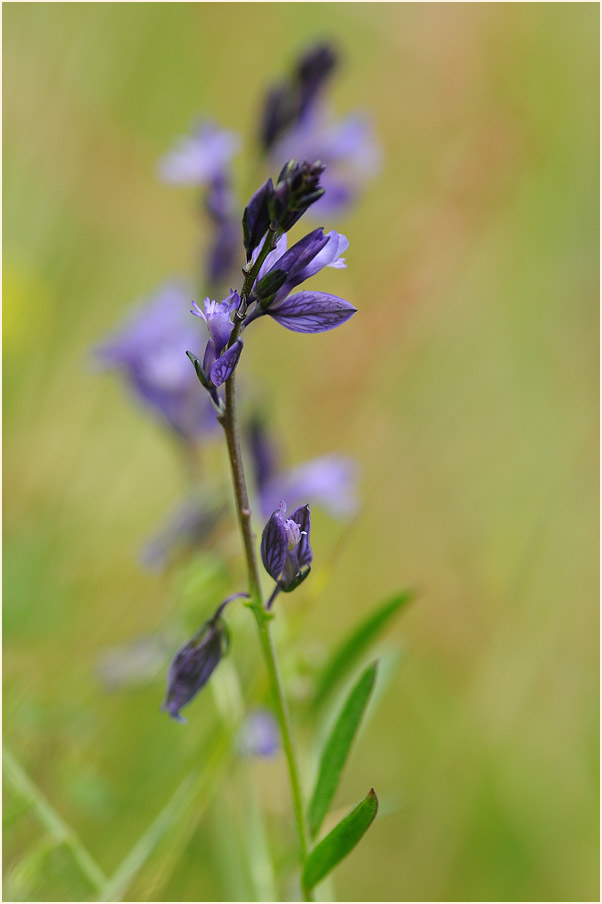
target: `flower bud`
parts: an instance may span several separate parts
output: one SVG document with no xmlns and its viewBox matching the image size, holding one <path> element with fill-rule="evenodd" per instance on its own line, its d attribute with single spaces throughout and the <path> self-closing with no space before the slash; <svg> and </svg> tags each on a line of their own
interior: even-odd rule
<svg viewBox="0 0 602 904">
<path fill-rule="evenodd" d="M 172 662 L 168 673 L 166 697 L 161 709 L 169 712 L 170 716 L 180 722 L 186 722 L 180 714 L 180 709 L 191 701 L 207 682 L 223 656 L 227 653 L 229 646 L 229 634 L 226 624 L 218 615 L 206 622 L 197 634 L 177 652 Z"/>
</svg>

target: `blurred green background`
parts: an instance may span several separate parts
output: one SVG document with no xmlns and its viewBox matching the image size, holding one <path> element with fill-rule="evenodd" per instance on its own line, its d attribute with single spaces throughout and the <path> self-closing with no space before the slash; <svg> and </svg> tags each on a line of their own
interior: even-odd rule
<svg viewBox="0 0 602 904">
<path fill-rule="evenodd" d="M 267 323 L 248 344 L 243 367 L 270 395 L 272 414 L 292 464 L 338 448 L 361 462 L 363 507 L 351 524 L 315 518 L 315 570 L 307 584 L 286 601 L 278 634 L 301 743 L 306 744 L 302 689 L 326 654 L 372 605 L 403 586 L 417 586 L 420 597 L 394 625 L 381 650 L 405 652 L 348 765 L 335 805 L 344 810 L 375 785 L 386 807 L 361 844 L 322 892 L 346 900 L 598 900 L 598 143 L 599 8 L 594 4 L 32 4 L 4 4 L 4 583 L 5 899 L 249 900 L 271 888 L 263 831 L 276 869 L 287 874 L 293 834 L 282 761 L 239 761 L 223 728 L 223 713 L 237 709 L 235 667 L 247 698 L 259 701 L 265 689 L 253 629 L 242 606 L 232 614 L 233 656 L 188 711 L 185 729 L 158 713 L 169 655 L 241 574 L 236 533 L 226 530 L 219 548 L 157 578 L 136 562 L 141 543 L 184 487 L 172 446 L 154 422 L 134 408 L 115 379 L 94 374 L 88 351 L 134 302 L 172 274 L 191 273 L 200 244 L 193 192 L 169 188 L 156 179 L 156 161 L 201 113 L 242 131 L 251 148 L 257 110 L 267 81 L 283 74 L 308 40 L 326 36 L 338 43 L 344 62 L 331 90 L 335 111 L 372 110 L 384 154 L 384 170 L 349 217 L 329 223 L 349 236 L 348 266 L 319 284 L 351 300 L 360 312 L 346 327 L 324 336 L 299 336 Z M 98 663 L 108 648 L 168 632 L 167 653 L 149 682 L 107 693 L 98 678 Z M 207 464 L 225 476 L 223 450 L 216 444 Z M 102 884 L 82 845 L 112 882 Z"/>
</svg>

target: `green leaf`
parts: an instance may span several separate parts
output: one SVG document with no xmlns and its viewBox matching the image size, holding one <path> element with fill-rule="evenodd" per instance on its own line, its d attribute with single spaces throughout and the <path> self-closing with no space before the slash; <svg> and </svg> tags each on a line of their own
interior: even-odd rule
<svg viewBox="0 0 602 904">
<path fill-rule="evenodd" d="M 351 691 L 347 699 L 323 751 L 318 777 L 309 809 L 309 824 L 312 837 L 317 834 L 338 786 L 340 777 L 367 704 L 370 698 L 376 678 L 377 665 L 376 661 L 365 670 Z"/>
<path fill-rule="evenodd" d="M 367 796 L 345 817 L 334 828 L 314 849 L 309 855 L 305 863 L 302 876 L 303 887 L 308 892 L 322 879 L 343 859 L 350 853 L 368 829 L 375 817 L 378 809 L 378 799 L 375 792 L 372 788 Z"/>
<path fill-rule="evenodd" d="M 333 691 L 362 655 L 366 651 L 388 624 L 395 614 L 413 599 L 414 591 L 408 590 L 400 593 L 388 600 L 362 622 L 358 626 L 340 645 L 326 665 L 319 680 L 313 702 L 314 709 L 320 708 Z"/>
</svg>

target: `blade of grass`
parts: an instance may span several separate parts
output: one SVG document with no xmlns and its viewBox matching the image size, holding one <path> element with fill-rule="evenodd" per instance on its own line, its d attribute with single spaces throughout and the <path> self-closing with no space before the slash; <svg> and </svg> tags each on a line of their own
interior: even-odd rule
<svg viewBox="0 0 602 904">
<path fill-rule="evenodd" d="M 63 819 L 50 803 L 43 793 L 28 776 L 18 761 L 8 749 L 3 747 L 3 768 L 7 778 L 22 797 L 27 800 L 43 825 L 44 825 L 57 845 L 62 844 L 69 848 L 76 862 L 83 873 L 95 889 L 101 889 L 106 881 L 105 875 L 75 832 Z"/>
<path fill-rule="evenodd" d="M 325 702 L 350 670 L 388 624 L 394 616 L 414 598 L 414 591 L 408 590 L 396 595 L 388 600 L 359 624 L 337 649 L 326 665 L 319 679 L 312 704 L 315 710 L 321 708 Z"/>
</svg>

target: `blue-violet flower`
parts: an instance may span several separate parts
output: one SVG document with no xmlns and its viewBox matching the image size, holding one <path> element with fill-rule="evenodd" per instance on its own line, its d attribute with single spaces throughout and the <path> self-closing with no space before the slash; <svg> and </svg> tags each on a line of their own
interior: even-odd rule
<svg viewBox="0 0 602 904">
<path fill-rule="evenodd" d="M 286 518 L 286 503 L 280 502 L 279 508 L 270 516 L 263 531 L 261 545 L 261 555 L 264 566 L 283 591 L 288 592 L 296 588 L 308 575 L 313 555 L 310 544 L 311 515 L 308 504 L 295 509 L 290 518 Z"/>
</svg>

